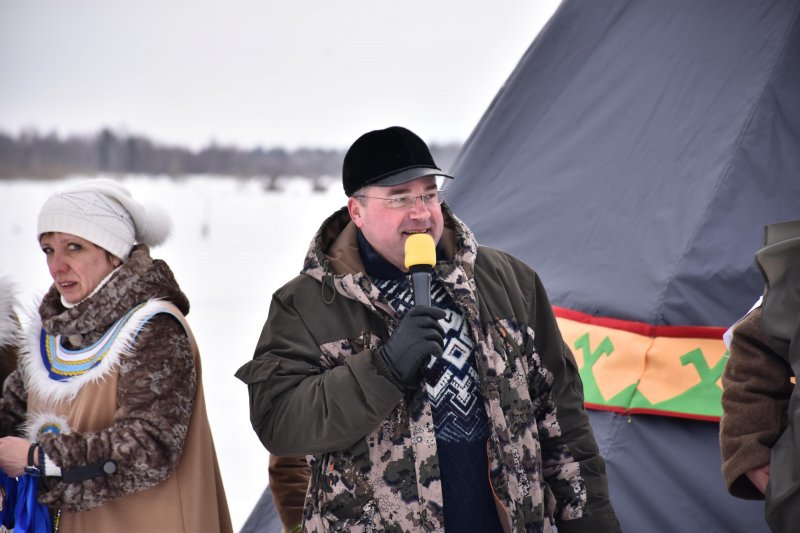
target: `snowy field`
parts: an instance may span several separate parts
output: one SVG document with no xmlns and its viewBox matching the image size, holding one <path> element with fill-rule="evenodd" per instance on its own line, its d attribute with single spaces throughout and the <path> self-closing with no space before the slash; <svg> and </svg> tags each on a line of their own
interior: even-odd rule
<svg viewBox="0 0 800 533">
<path fill-rule="evenodd" d="M 281 191 L 267 191 L 260 181 L 198 177 L 175 180 L 164 177 L 126 176 L 118 179 L 139 199 L 159 203 L 171 212 L 174 232 L 167 243 L 152 250 L 152 255 L 168 262 L 192 304 L 188 318 L 200 346 L 208 411 L 235 531 L 241 528 L 267 484 L 267 454 L 250 426 L 246 386 L 232 376 L 239 366 L 250 359 L 265 319 L 272 292 L 300 271 L 305 253 L 316 229 L 326 216 L 346 202 L 339 180 L 332 180 L 326 192 L 313 192 L 310 179 L 289 179 L 279 182 Z M 0 181 L 0 276 L 10 277 L 16 286 L 18 299 L 24 308 L 31 309 L 51 283 L 44 257 L 36 241 L 36 221 L 39 209 L 48 196 L 63 183 L 82 179 L 77 177 L 62 181 Z"/>
</svg>

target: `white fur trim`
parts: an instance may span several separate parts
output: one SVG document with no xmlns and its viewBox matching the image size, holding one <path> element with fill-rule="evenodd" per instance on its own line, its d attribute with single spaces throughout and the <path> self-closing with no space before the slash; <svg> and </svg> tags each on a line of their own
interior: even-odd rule
<svg viewBox="0 0 800 533">
<path fill-rule="evenodd" d="M 71 433 L 71 429 L 66 417 L 54 413 L 38 412 L 29 414 L 23 427 L 23 430 L 30 442 L 35 442 L 39 434 L 43 432 L 44 427 L 53 426 L 59 434 L 67 434 Z"/>
<path fill-rule="evenodd" d="M 146 322 L 153 316 L 160 313 L 174 314 L 170 307 L 160 300 L 151 300 L 130 316 L 126 323 L 122 326 L 111 347 L 98 364 L 86 372 L 63 381 L 57 381 L 50 378 L 40 352 L 41 321 L 38 316 L 32 317 L 27 333 L 26 345 L 19 363 L 24 368 L 29 393 L 35 393 L 46 402 L 69 401 L 77 395 L 85 384 L 102 380 L 117 367 L 122 357 L 131 355 L 135 347 L 137 335 Z"/>
<path fill-rule="evenodd" d="M 6 278 L 0 278 L 0 346 L 11 344 L 16 345 L 20 343 L 20 335 L 19 326 L 12 320 L 12 316 L 16 316 L 14 308 L 15 303 L 14 288 L 10 280 Z"/>
<path fill-rule="evenodd" d="M 61 477 L 62 473 L 61 468 L 55 464 L 49 456 L 45 454 L 44 457 L 45 459 L 44 472 L 46 476 L 55 477 Z"/>
</svg>

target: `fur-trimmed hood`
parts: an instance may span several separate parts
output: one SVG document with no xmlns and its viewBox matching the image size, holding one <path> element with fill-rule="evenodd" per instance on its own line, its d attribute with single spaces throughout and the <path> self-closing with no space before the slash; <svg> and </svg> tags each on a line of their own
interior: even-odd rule
<svg viewBox="0 0 800 533">
<path fill-rule="evenodd" d="M 14 307 L 15 301 L 13 285 L 9 279 L 5 278 L 0 278 L 0 346 L 17 345 L 20 340 L 19 324 Z"/>
<path fill-rule="evenodd" d="M 94 342 L 114 322 L 137 305 L 151 299 L 162 299 L 172 302 L 185 316 L 189 311 L 189 301 L 180 288 L 169 266 L 163 260 L 151 259 L 148 246 L 139 244 L 134 247 L 129 258 L 99 291 L 68 310 L 62 305 L 60 296 L 54 284 L 50 287 L 39 308 L 42 325 L 48 334 L 69 336 L 79 334 L 84 336 L 84 342 Z"/>
<path fill-rule="evenodd" d="M 350 218 L 347 208 L 344 207 L 334 213 L 324 221 L 315 235 L 306 254 L 303 270 L 304 274 L 320 281 L 332 273 L 338 282 L 354 275 L 358 280 L 365 271 L 358 251 L 357 230 Z M 469 275 L 473 273 L 478 244 L 472 232 L 451 210 L 447 204 L 442 204 L 444 228 L 440 243 L 444 256 L 439 258 L 462 266 Z"/>
</svg>

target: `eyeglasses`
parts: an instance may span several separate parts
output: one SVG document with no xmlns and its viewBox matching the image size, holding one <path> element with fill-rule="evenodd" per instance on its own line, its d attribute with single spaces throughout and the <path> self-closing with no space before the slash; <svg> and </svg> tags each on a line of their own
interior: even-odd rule
<svg viewBox="0 0 800 533">
<path fill-rule="evenodd" d="M 363 195 L 356 195 L 357 198 L 369 198 L 383 200 L 387 208 L 394 209 L 409 209 L 415 206 L 418 199 L 426 206 L 432 206 L 436 204 L 441 204 L 445 199 L 445 190 L 438 190 L 432 192 L 420 195 L 402 195 L 386 197 L 379 197 Z"/>
</svg>

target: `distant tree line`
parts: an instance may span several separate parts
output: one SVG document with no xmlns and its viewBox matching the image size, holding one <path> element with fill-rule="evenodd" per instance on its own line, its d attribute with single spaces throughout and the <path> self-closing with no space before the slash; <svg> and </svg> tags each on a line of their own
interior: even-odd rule
<svg viewBox="0 0 800 533">
<path fill-rule="evenodd" d="M 106 128 L 94 135 L 84 136 L 60 136 L 54 133 L 41 134 L 35 131 L 24 131 L 15 136 L 0 132 L 0 179 L 21 178 L 47 179 L 63 177 L 70 174 L 127 173 L 181 176 L 195 174 L 207 174 L 243 177 L 257 177 L 270 180 L 288 176 L 299 176 L 315 179 L 325 176 L 340 176 L 344 150 L 305 148 L 289 150 L 281 148 L 264 149 L 260 147 L 248 150 L 212 144 L 199 150 L 191 150 L 184 147 L 160 144 L 142 136 L 117 132 Z M 443 169 L 448 170 L 460 148 L 459 144 L 434 145 L 430 146 L 434 158 Z"/>
</svg>

